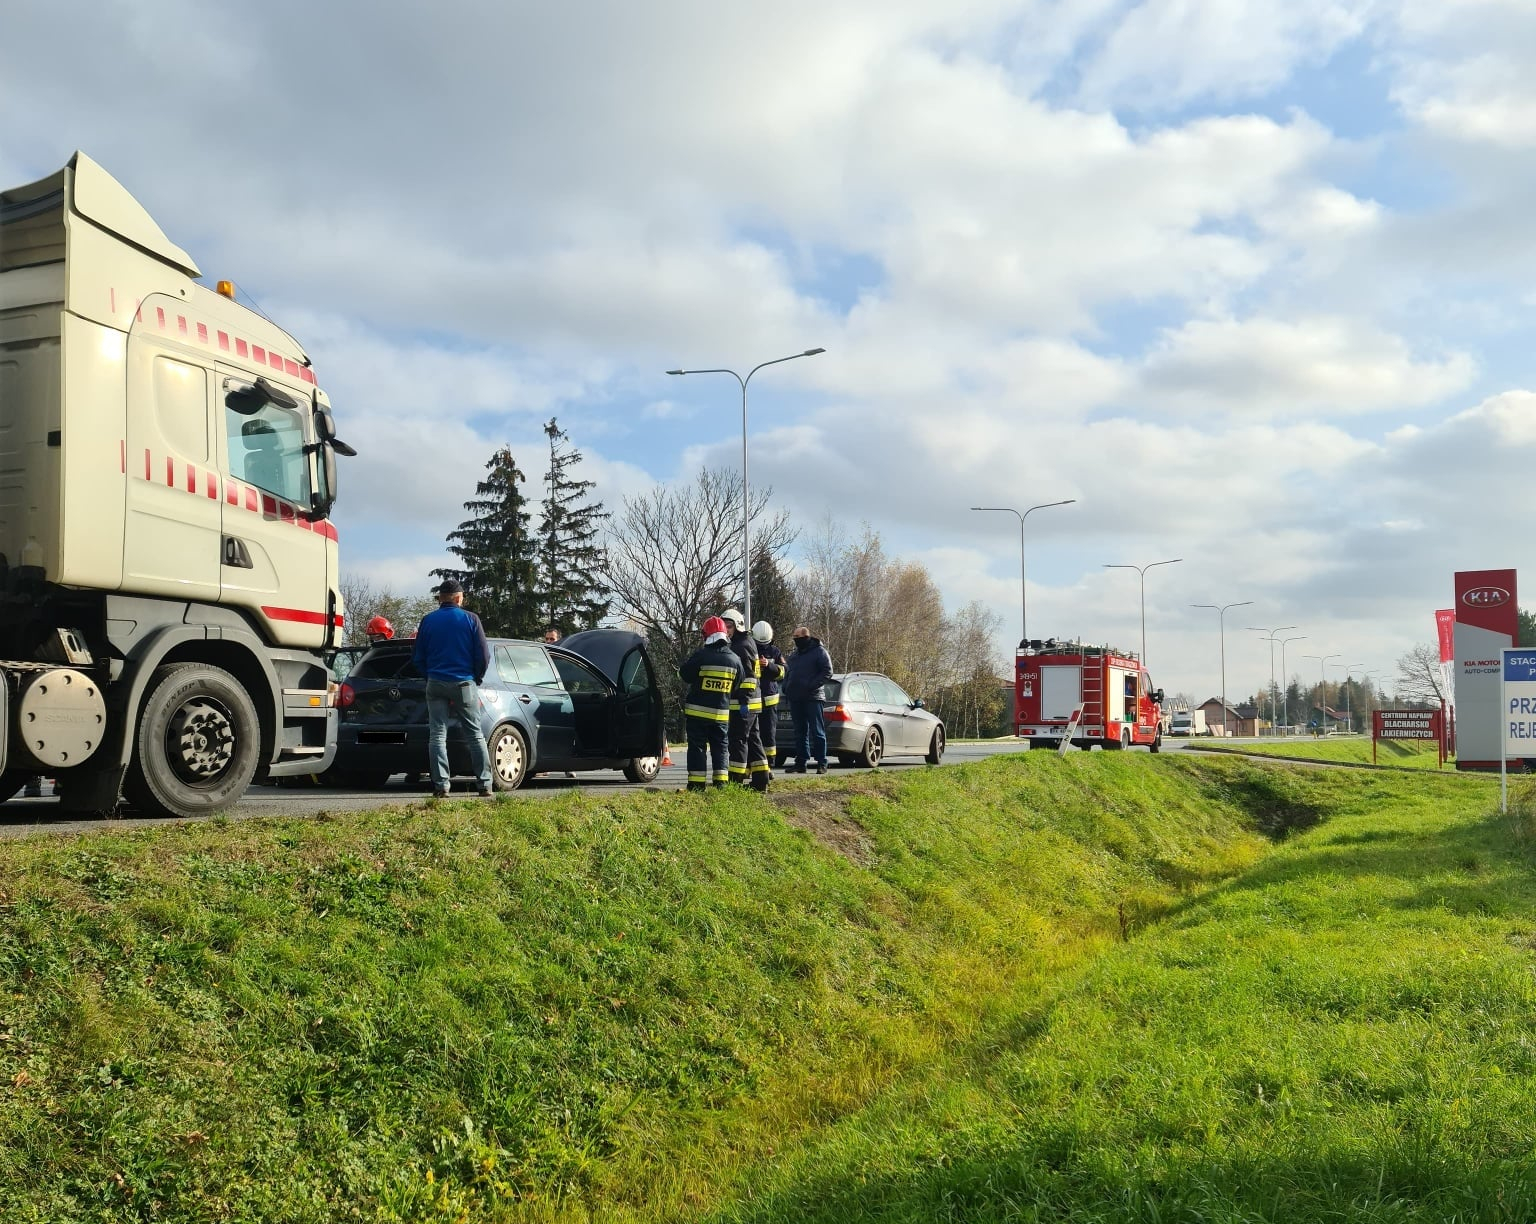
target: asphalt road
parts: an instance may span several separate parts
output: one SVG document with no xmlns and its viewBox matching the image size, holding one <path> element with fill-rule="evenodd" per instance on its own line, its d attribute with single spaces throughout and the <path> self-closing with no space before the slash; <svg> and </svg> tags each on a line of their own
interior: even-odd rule
<svg viewBox="0 0 1536 1224">
<path fill-rule="evenodd" d="M 408 787 L 399 774 L 383 790 L 351 791 L 311 786 L 253 787 L 229 816 L 234 819 L 270 817 L 309 817 L 325 812 L 366 809 L 419 802 L 430 793 L 427 781 Z M 98 830 L 164 826 L 174 821 L 163 818 L 78 819 L 64 816 L 51 796 L 29 799 L 18 796 L 0 805 L 0 840 L 25 837 L 41 833 L 74 833 Z M 687 776 L 681 751 L 673 751 L 674 765 L 663 767 L 655 781 L 645 785 L 629 783 L 618 771 L 597 771 L 566 777 L 541 777 L 530 780 L 515 794 L 532 798 L 562 794 L 576 787 L 608 795 L 649 790 L 669 791 L 683 789 Z M 945 765 L 971 761 L 1021 750 L 1017 741 L 950 742 L 945 755 Z M 921 757 L 887 759 L 879 768 L 891 771 L 925 767 Z M 815 775 L 792 775 L 786 780 L 795 785 L 815 784 Z M 1188 745 L 1186 740 L 1164 739 L 1164 751 L 1177 751 Z M 828 776 L 841 776 L 858 770 L 833 766 Z"/>
</svg>

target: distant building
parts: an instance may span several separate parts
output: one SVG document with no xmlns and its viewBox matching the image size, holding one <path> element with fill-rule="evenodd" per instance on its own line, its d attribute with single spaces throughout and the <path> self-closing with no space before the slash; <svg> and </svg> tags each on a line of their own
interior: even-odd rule
<svg viewBox="0 0 1536 1224">
<path fill-rule="evenodd" d="M 1217 736 L 1224 734 L 1221 728 L 1225 725 L 1228 729 L 1225 734 L 1235 737 L 1252 737 L 1258 735 L 1259 723 L 1259 711 L 1253 704 L 1245 704 L 1226 707 L 1227 715 L 1223 717 L 1223 704 L 1219 698 L 1213 697 L 1200 706 L 1205 715 L 1207 729 Z"/>
</svg>

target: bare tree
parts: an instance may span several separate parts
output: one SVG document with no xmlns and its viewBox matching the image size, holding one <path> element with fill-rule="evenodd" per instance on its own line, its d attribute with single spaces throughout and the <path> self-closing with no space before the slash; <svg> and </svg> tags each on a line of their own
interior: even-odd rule
<svg viewBox="0 0 1536 1224">
<path fill-rule="evenodd" d="M 377 586 L 370 580 L 358 574 L 344 572 L 339 580 L 340 592 L 345 609 L 345 628 L 343 645 L 361 645 L 365 643 L 365 626 L 374 615 L 381 615 L 391 622 L 397 636 L 404 638 L 412 633 L 423 617 L 437 605 L 429 595 L 405 596 L 396 594 L 388 586 Z"/>
<path fill-rule="evenodd" d="M 1397 699 L 1412 704 L 1438 706 L 1447 696 L 1444 685 L 1438 648 L 1434 643 L 1420 643 L 1398 658 Z"/>
<path fill-rule="evenodd" d="M 690 485 L 660 486 L 643 496 L 627 499 L 608 527 L 607 578 L 619 614 L 645 632 L 664 676 L 695 646 L 702 619 L 740 601 L 743 591 L 740 476 L 729 470 L 705 469 Z M 763 487 L 753 491 L 751 511 L 753 551 L 781 558 L 795 537 L 785 511 L 765 516 L 772 489 Z"/>
</svg>

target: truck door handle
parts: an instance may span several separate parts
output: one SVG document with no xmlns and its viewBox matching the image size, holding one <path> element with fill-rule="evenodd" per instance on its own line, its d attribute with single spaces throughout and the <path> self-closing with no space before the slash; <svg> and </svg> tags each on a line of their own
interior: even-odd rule
<svg viewBox="0 0 1536 1224">
<path fill-rule="evenodd" d="M 223 540 L 223 550 L 222 565 L 233 568 L 253 569 L 254 565 L 244 541 L 232 536 L 225 536 Z"/>
</svg>

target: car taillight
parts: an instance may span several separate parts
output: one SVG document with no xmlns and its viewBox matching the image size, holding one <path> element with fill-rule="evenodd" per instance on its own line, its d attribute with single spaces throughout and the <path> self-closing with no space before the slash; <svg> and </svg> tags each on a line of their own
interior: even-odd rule
<svg viewBox="0 0 1536 1224">
<path fill-rule="evenodd" d="M 335 705 L 339 708 L 348 708 L 355 702 L 355 691 L 351 685 L 346 682 L 342 683 L 336 696 Z"/>
<path fill-rule="evenodd" d="M 851 720 L 851 715 L 843 704 L 838 703 L 824 710 L 824 721 L 835 722 L 847 722 Z"/>
</svg>

